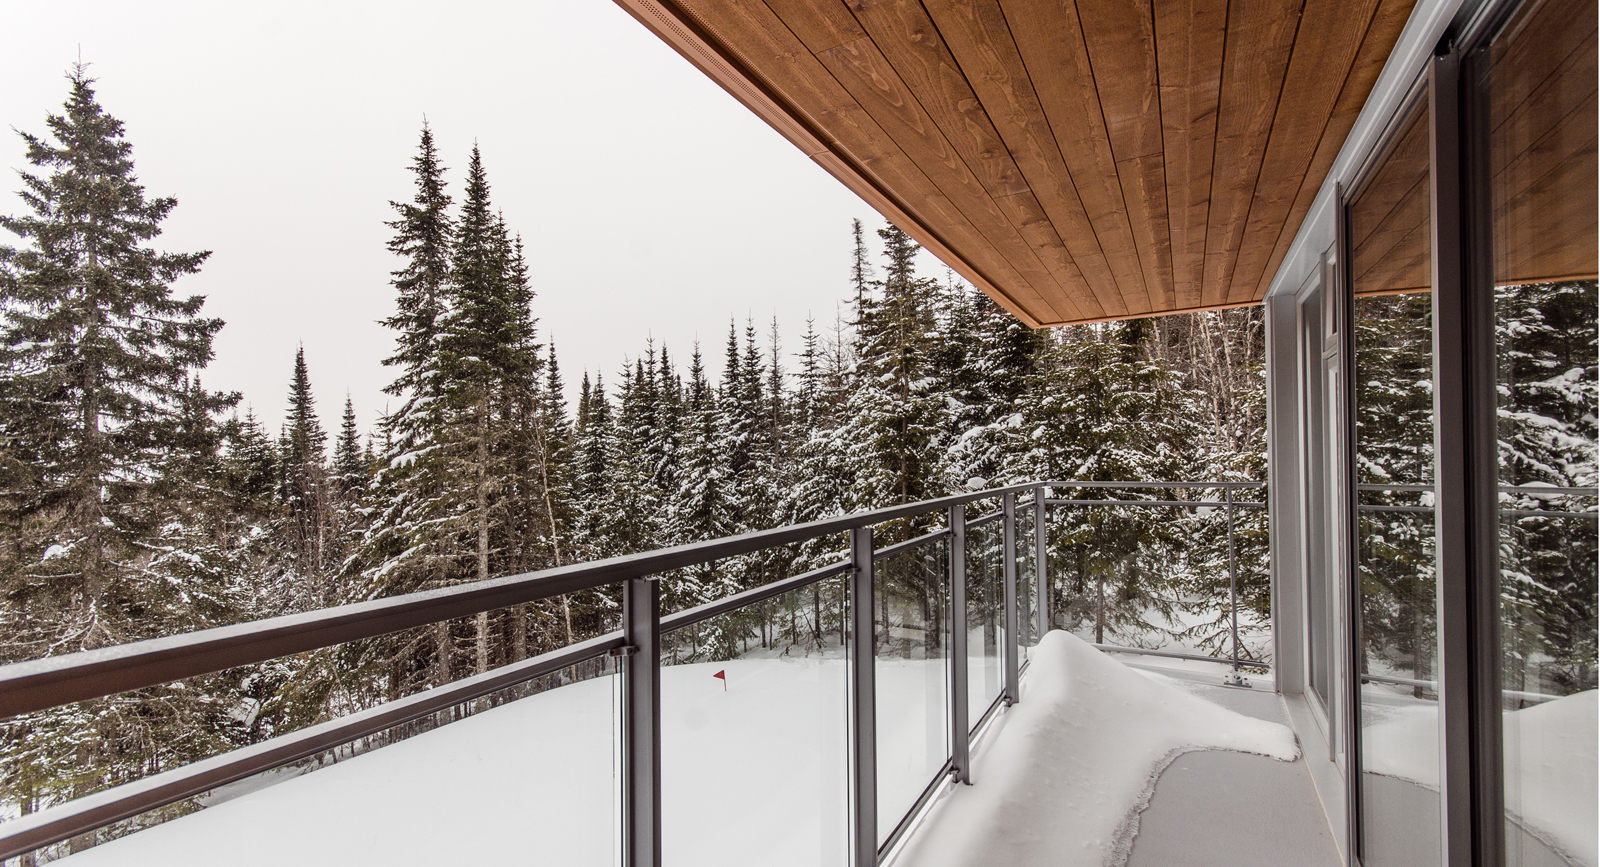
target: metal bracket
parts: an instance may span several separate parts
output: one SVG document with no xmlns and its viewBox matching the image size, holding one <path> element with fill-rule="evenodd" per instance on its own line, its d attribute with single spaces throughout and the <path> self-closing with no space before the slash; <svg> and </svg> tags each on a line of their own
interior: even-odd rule
<svg viewBox="0 0 1600 867">
<path fill-rule="evenodd" d="M 639 652 L 639 647 L 631 645 L 625 645 L 623 646 L 611 649 L 608 653 L 609 656 L 614 658 L 634 655 Z"/>
</svg>

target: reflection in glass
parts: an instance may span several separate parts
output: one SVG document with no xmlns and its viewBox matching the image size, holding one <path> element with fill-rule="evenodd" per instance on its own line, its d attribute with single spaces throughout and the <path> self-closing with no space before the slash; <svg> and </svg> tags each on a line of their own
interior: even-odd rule
<svg viewBox="0 0 1600 867">
<path fill-rule="evenodd" d="M 1486 61 L 1493 226 L 1500 484 L 1499 561 L 1503 664 L 1503 731 L 1507 864 L 1597 863 L 1597 746 L 1597 575 L 1600 571 L 1595 513 L 1597 396 L 1596 171 L 1596 5 L 1588 0 L 1552 0 L 1526 4 L 1490 45 Z"/>
<path fill-rule="evenodd" d="M 1356 570 L 1359 594 L 1359 715 L 1361 768 L 1361 862 L 1368 867 L 1437 863 L 1440 856 L 1440 807 L 1437 755 L 1438 706 L 1435 679 L 1438 639 L 1435 605 L 1437 581 L 1433 515 L 1434 443 L 1430 210 L 1430 157 L 1426 104 L 1413 105 L 1373 175 L 1349 206 L 1354 331 Z"/>
<path fill-rule="evenodd" d="M 966 550 L 968 657 L 968 722 L 975 729 L 985 713 L 1003 694 L 1003 650 L 1004 644 L 1002 546 L 1001 529 L 998 522 L 990 521 L 967 529 Z"/>
<path fill-rule="evenodd" d="M 739 865 L 755 863 L 804 867 L 842 865 L 847 859 L 847 687 L 845 658 L 847 611 L 845 578 L 830 578 L 663 635 L 661 676 L 663 860 L 666 865 Z"/>
<path fill-rule="evenodd" d="M 1037 585 L 1034 563 L 1035 546 L 1033 509 L 1031 503 L 1018 503 L 1016 508 L 1015 527 L 1015 562 L 1017 587 L 1018 625 L 1019 646 L 1018 651 L 1019 664 L 1028 660 L 1028 649 L 1037 642 Z"/>
<path fill-rule="evenodd" d="M 948 648 L 948 539 L 937 539 L 880 558 L 874 563 L 876 726 L 879 843 L 884 842 L 940 772 L 950 754 L 948 710 L 949 705 Z"/>
</svg>

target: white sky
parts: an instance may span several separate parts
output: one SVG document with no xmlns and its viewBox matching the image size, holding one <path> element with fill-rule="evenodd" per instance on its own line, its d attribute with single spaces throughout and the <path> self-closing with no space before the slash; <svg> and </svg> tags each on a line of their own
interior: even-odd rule
<svg viewBox="0 0 1600 867">
<path fill-rule="evenodd" d="M 716 373 L 729 317 L 779 318 L 787 353 L 797 350 L 807 313 L 828 324 L 846 293 L 850 219 L 881 227 L 881 217 L 608 0 L 422 3 L 0 2 L 0 125 L 41 135 L 67 95 L 64 74 L 82 49 L 105 109 L 124 122 L 147 194 L 178 197 L 159 248 L 215 251 L 201 274 L 177 282 L 176 293 L 208 295 L 206 314 L 225 319 L 205 381 L 210 388 L 239 390 L 269 426 L 280 421 L 296 344 L 303 342 L 325 426 L 333 429 L 348 389 L 365 430 L 385 407 L 392 334 L 376 323 L 392 311 L 389 201 L 413 195 L 409 171 L 424 114 L 433 128 L 457 197 L 472 142 L 480 143 L 495 202 L 527 243 L 542 337 L 553 337 L 573 392 L 584 368 L 613 373 L 653 335 L 685 363 L 697 335 Z M 21 139 L 0 130 L 0 213 L 21 213 L 16 171 L 26 167 Z M 925 253 L 930 275 L 944 270 Z"/>
</svg>

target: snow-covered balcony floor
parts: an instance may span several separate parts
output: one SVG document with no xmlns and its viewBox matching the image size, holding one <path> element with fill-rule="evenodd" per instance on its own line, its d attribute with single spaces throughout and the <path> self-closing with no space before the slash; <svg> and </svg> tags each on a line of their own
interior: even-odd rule
<svg viewBox="0 0 1600 867">
<path fill-rule="evenodd" d="M 1032 653 L 1021 702 L 999 718 L 974 757 L 973 787 L 954 786 L 927 812 L 894 867 L 942 867 L 958 865 L 1129 867 L 1297 865 L 1337 867 L 1341 860 L 1281 699 L 1268 689 L 1235 689 L 1207 683 L 1193 673 L 1128 666 L 1063 633 L 1053 633 Z"/>
</svg>

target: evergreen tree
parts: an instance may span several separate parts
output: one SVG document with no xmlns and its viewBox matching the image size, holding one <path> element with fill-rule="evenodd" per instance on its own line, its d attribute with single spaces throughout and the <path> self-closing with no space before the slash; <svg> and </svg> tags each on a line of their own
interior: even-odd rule
<svg viewBox="0 0 1600 867">
<path fill-rule="evenodd" d="M 333 465 L 334 477 L 341 498 L 347 500 L 358 495 L 364 484 L 367 466 L 361 447 L 357 422 L 352 400 L 348 394 L 342 417 L 340 432 L 336 445 Z"/>
<path fill-rule="evenodd" d="M 288 418 L 283 434 L 281 496 L 289 512 L 289 552 L 300 581 L 294 597 L 305 607 L 320 607 L 331 603 L 336 597 L 327 582 L 331 503 L 326 462 L 326 436 L 316 412 L 303 346 L 297 352 L 290 385 Z"/>
<path fill-rule="evenodd" d="M 23 240 L 23 247 L 0 246 L 0 442 L 5 450 L 3 507 L 7 541 L 0 549 L 6 627 L 0 645 L 9 662 L 194 630 L 236 619 L 241 613 L 229 596 L 226 515 L 207 514 L 219 438 L 216 416 L 236 403 L 239 396 L 205 391 L 193 374 L 211 361 L 213 337 L 224 323 L 201 315 L 204 298 L 173 296 L 173 282 L 199 270 L 209 253 L 166 253 L 151 246 L 177 201 L 148 197 L 138 181 L 122 123 L 105 112 L 81 63 L 69 75 L 69 94 L 62 113 L 48 116 L 49 137 L 22 133 L 31 170 L 21 174 L 26 215 L 0 217 L 0 226 Z M 227 743 L 202 695 L 219 685 L 201 681 L 193 691 L 170 686 L 20 717 L 6 723 L 3 798 L 27 809 L 127 781 L 156 769 L 202 757 Z"/>
</svg>

